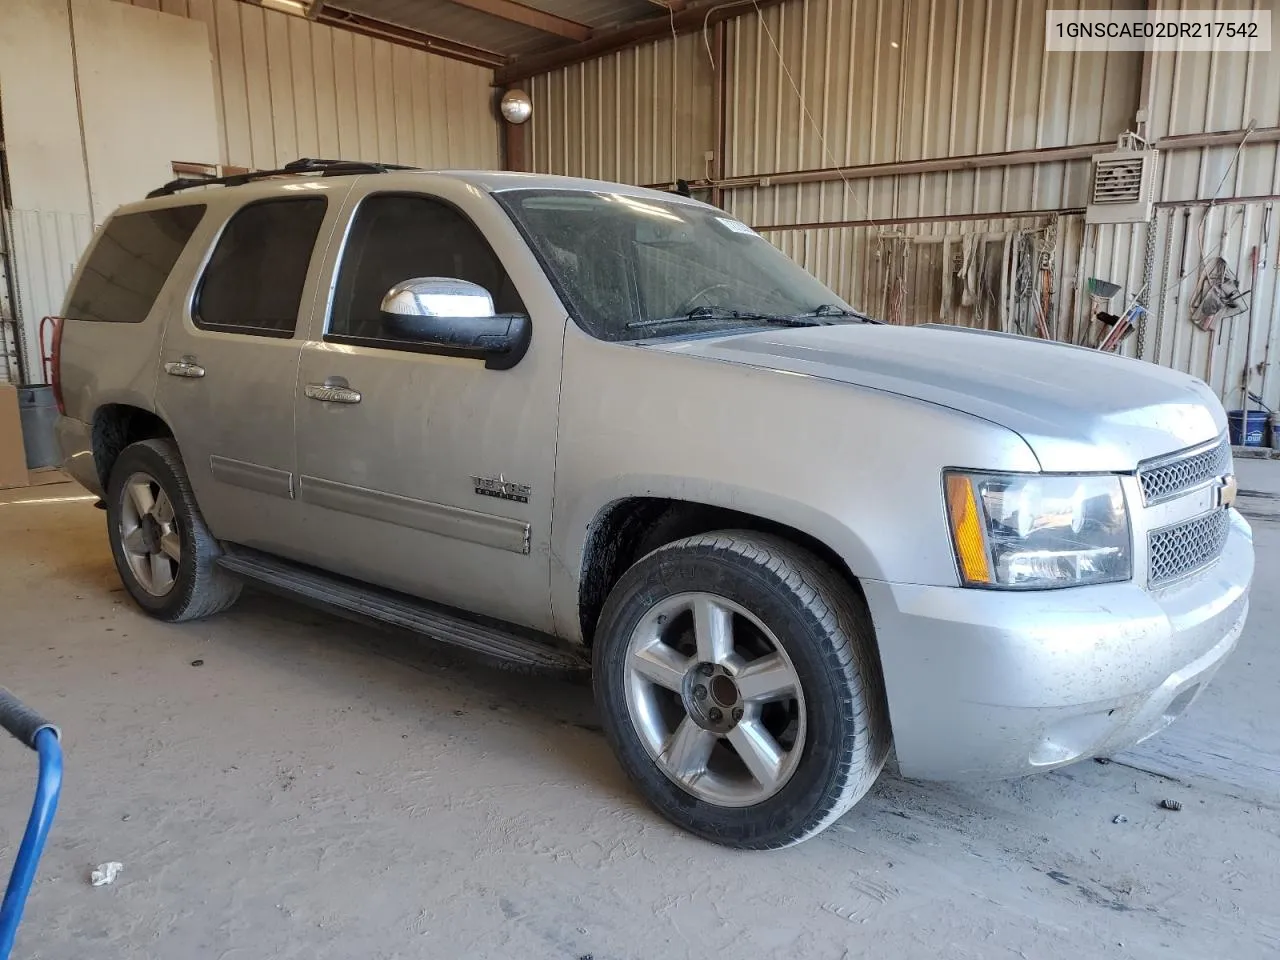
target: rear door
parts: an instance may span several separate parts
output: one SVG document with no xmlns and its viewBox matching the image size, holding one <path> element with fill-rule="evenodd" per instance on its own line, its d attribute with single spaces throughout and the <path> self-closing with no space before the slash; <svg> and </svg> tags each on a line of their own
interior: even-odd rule
<svg viewBox="0 0 1280 960">
<path fill-rule="evenodd" d="M 216 235 L 206 243 L 208 254 L 181 312 L 170 319 L 161 353 L 156 408 L 174 430 L 198 503 L 216 537 L 276 552 L 285 551 L 296 535 L 293 414 L 293 393 L 301 342 L 297 320 L 308 310 L 328 233 L 337 215 L 345 185 L 308 181 L 293 195 L 280 196 L 279 187 L 246 187 L 248 201 L 238 199 L 233 213 L 215 219 Z"/>
</svg>

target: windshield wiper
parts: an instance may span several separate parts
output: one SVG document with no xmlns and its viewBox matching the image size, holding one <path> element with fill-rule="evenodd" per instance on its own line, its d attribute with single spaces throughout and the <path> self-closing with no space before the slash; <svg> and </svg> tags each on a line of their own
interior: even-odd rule
<svg viewBox="0 0 1280 960">
<path fill-rule="evenodd" d="M 832 304 L 821 304 L 808 313 L 798 316 L 811 318 L 842 317 L 852 317 L 867 323 L 879 323 L 883 322 L 859 311 L 836 306 Z"/>
<path fill-rule="evenodd" d="M 684 314 L 669 317 L 653 318 L 631 321 L 625 324 L 626 329 L 646 328 L 709 320 L 714 321 L 731 321 L 738 320 L 768 323 L 794 327 L 805 327 L 819 325 L 813 317 L 780 315 L 707 306 L 698 306 Z"/>
</svg>

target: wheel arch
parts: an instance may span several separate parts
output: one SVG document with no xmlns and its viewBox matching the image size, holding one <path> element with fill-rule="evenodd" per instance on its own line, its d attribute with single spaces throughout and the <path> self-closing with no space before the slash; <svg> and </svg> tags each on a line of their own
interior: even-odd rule
<svg viewBox="0 0 1280 960">
<path fill-rule="evenodd" d="M 103 491 L 108 488 L 113 467 L 120 454 L 131 444 L 148 439 L 167 438 L 176 442 L 172 429 L 164 419 L 150 410 L 129 403 L 105 403 L 95 410 L 91 427 L 91 440 L 94 463 Z"/>
<path fill-rule="evenodd" d="M 607 596 L 626 570 L 641 558 L 664 544 L 691 536 L 727 529 L 755 531 L 780 537 L 824 559 L 865 603 L 859 576 L 875 575 L 868 566 L 870 555 L 866 545 L 852 533 L 818 511 L 802 505 L 787 511 L 744 510 L 707 499 L 688 499 L 672 496 L 637 495 L 615 498 L 601 507 L 586 526 L 577 573 L 577 625 L 584 645 L 592 646 L 596 625 Z M 847 535 L 841 540 L 818 534 L 820 530 L 840 529 Z"/>
</svg>

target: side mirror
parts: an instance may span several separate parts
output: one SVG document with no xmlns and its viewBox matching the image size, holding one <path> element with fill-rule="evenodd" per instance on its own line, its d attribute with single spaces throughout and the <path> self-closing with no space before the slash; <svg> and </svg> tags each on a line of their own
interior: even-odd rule
<svg viewBox="0 0 1280 960">
<path fill-rule="evenodd" d="M 380 307 L 382 325 L 396 339 L 418 344 L 424 352 L 483 359 L 487 369 L 508 369 L 520 361 L 530 344 L 532 327 L 529 317 L 521 315 L 495 315 L 491 294 L 480 285 L 458 279 L 428 277 L 406 280 L 392 287 L 384 297 Z"/>
</svg>

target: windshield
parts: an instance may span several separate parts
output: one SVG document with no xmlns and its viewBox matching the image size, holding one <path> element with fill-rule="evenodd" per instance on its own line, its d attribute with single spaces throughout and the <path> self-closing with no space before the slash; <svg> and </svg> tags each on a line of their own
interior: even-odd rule
<svg viewBox="0 0 1280 960">
<path fill-rule="evenodd" d="M 775 325 L 802 326 L 863 320 L 845 302 L 744 224 L 715 209 L 645 197 L 572 190 L 516 190 L 496 194 L 527 239 L 580 325 L 596 338 L 612 341 L 736 332 Z"/>
</svg>

